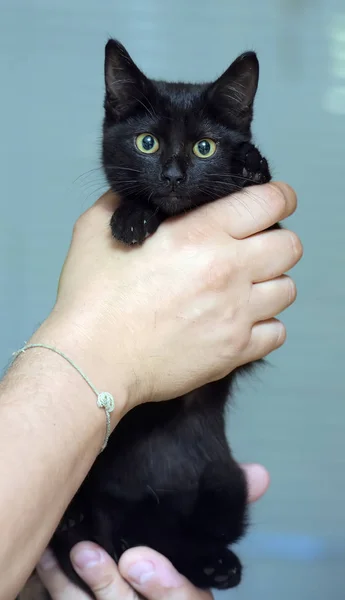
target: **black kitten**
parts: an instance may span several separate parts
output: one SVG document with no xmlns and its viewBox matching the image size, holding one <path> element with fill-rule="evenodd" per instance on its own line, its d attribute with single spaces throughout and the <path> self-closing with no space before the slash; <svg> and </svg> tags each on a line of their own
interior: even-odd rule
<svg viewBox="0 0 345 600">
<path fill-rule="evenodd" d="M 139 243 L 155 231 L 163 219 L 219 198 L 252 183 L 263 183 L 270 179 L 267 162 L 252 145 L 250 128 L 253 114 L 253 103 L 258 84 L 259 66 L 255 53 L 249 52 L 240 56 L 215 83 L 205 85 L 172 83 L 149 80 L 135 65 L 124 48 L 112 39 L 106 46 L 105 73 L 106 90 L 103 135 L 103 166 L 112 189 L 124 199 L 112 219 L 111 224 L 114 237 L 128 244 Z"/>
<path fill-rule="evenodd" d="M 107 449 L 101 454 L 69 507 L 51 544 L 62 566 L 71 579 L 86 589 L 73 570 L 68 556 L 70 548 L 78 541 L 86 539 L 100 543 L 117 561 L 127 548 L 139 545 L 152 547 L 168 557 L 179 571 L 198 587 L 225 589 L 237 586 L 241 579 L 241 562 L 229 547 L 244 535 L 247 522 L 247 487 L 243 472 L 232 456 L 225 434 L 224 411 L 234 377 L 233 373 L 227 377 L 174 400 L 138 406 L 123 418 L 112 435 Z M 267 162 L 251 142 L 251 127 L 254 99 L 258 85 L 259 67 L 256 56 L 252 51 L 242 55 L 212 84 L 167 83 L 149 80 L 137 67 L 121 44 L 111 39 L 106 46 L 105 67 L 106 90 L 103 135 L 103 164 L 109 183 L 123 200 L 111 220 L 112 235 L 126 244 L 142 243 L 167 216 L 183 212 L 231 193 L 247 185 L 267 182 L 271 179 Z"/>
</svg>

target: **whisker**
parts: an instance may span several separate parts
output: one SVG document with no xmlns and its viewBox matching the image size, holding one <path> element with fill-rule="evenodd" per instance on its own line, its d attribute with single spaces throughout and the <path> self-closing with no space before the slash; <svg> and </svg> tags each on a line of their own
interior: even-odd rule
<svg viewBox="0 0 345 600">
<path fill-rule="evenodd" d="M 233 175 L 232 176 L 232 177 L 238 179 L 248 182 L 252 182 L 254 184 L 256 183 L 251 179 L 248 177 L 243 176 L 235 174 Z"/>
<path fill-rule="evenodd" d="M 102 165 L 101 167 L 94 168 L 78 176 L 73 182 L 74 183 L 75 183 L 80 179 L 83 177 L 87 176 L 92 173 L 96 171 L 98 171 L 102 169 Z"/>
<path fill-rule="evenodd" d="M 91 196 L 95 194 L 97 194 L 103 190 L 104 190 L 104 186 L 102 186 L 94 190 L 89 194 L 88 195 L 83 201 L 83 203 L 86 203 Z"/>
<path fill-rule="evenodd" d="M 97 181 L 95 182 L 90 182 L 82 184 L 80 187 L 83 192 L 86 191 L 90 190 L 93 188 L 101 186 L 105 186 L 107 185 L 106 182 L 102 181 Z"/>
<path fill-rule="evenodd" d="M 147 488 L 152 494 L 156 500 L 158 505 L 159 504 L 160 504 L 159 496 L 157 494 L 153 489 L 152 487 L 147 484 Z"/>
<path fill-rule="evenodd" d="M 128 167 L 124 167 L 112 165 L 108 165 L 106 166 L 107 170 L 122 170 L 134 172 L 139 173 L 143 173 L 143 170 L 140 170 Z"/>
</svg>

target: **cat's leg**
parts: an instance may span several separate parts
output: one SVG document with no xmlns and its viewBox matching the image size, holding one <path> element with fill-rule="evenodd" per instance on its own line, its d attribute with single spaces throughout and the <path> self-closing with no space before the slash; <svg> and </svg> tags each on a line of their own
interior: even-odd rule
<svg viewBox="0 0 345 600">
<path fill-rule="evenodd" d="M 228 549 L 228 545 L 236 542 L 244 535 L 247 522 L 247 487 L 245 475 L 237 463 L 230 456 L 228 461 L 214 461 L 206 467 L 200 480 L 198 496 L 193 512 L 186 522 L 186 529 L 179 553 L 175 560 L 175 564 L 180 571 L 198 587 L 205 588 L 227 589 L 236 586 L 240 583 L 242 570 L 241 564 L 238 558 L 232 551 Z"/>
<path fill-rule="evenodd" d="M 246 478 L 242 468 L 230 457 L 227 462 L 219 461 L 212 461 L 205 469 L 200 480 L 198 497 L 192 514 L 189 520 L 191 526 L 197 532 L 203 531 L 207 535 L 229 544 L 233 544 L 242 538 L 246 530 L 248 518 L 248 511 L 247 504 L 248 494 Z"/>
<path fill-rule="evenodd" d="M 165 217 L 157 208 L 153 207 L 148 204 L 144 204 L 139 201 L 133 201 L 128 199 L 123 201 L 112 216 L 110 224 L 113 237 L 127 245 L 140 244 L 150 235 L 154 233 Z"/>
<path fill-rule="evenodd" d="M 101 510 L 99 509 L 93 512 L 93 523 L 94 541 L 104 548 L 117 564 L 121 556 L 129 547 L 129 545 L 123 537 L 123 521 L 125 517 L 126 511 L 121 502 L 114 499 L 111 509 L 107 510 L 107 507 L 103 506 Z"/>
</svg>

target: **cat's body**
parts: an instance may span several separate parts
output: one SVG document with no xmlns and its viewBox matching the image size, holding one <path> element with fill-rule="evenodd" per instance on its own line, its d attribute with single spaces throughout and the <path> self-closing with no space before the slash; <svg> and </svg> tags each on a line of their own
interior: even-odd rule
<svg viewBox="0 0 345 600">
<path fill-rule="evenodd" d="M 69 507 L 51 544 L 63 568 L 74 581 L 83 585 L 72 569 L 68 555 L 70 549 L 76 542 L 84 539 L 97 541 L 118 560 L 126 548 L 138 545 L 150 546 L 167 556 L 183 574 L 199 587 L 224 589 L 238 585 L 241 579 L 241 563 L 228 547 L 238 541 L 245 533 L 247 521 L 247 486 L 243 472 L 233 458 L 225 434 L 225 410 L 234 377 L 233 373 L 227 377 L 169 402 L 144 404 L 134 409 L 123 418 L 112 435 L 107 448 L 97 459 L 89 475 Z M 243 54 L 213 85 L 172 84 L 148 80 L 138 69 L 120 44 L 112 40 L 106 46 L 105 74 L 106 88 L 103 136 L 103 166 L 112 189 L 120 195 L 122 201 L 111 221 L 113 236 L 127 244 L 141 243 L 170 215 L 177 214 L 224 196 L 248 185 L 270 181 L 268 164 L 251 142 L 251 125 L 254 99 L 258 81 L 258 63 L 254 53 Z"/>
<path fill-rule="evenodd" d="M 244 474 L 231 455 L 225 434 L 224 411 L 231 380 L 230 376 L 180 398 L 166 402 L 141 405 L 125 416 L 112 435 L 107 448 L 100 456 L 64 518 L 60 530 L 53 539 L 52 547 L 72 578 L 67 551 L 78 541 L 85 539 L 97 541 L 117 560 L 128 547 L 140 545 L 154 548 L 170 559 L 177 568 L 199 587 L 224 589 L 238 584 L 241 576 L 241 564 L 227 546 L 239 540 L 244 533 L 247 520 L 247 489 Z"/>
</svg>

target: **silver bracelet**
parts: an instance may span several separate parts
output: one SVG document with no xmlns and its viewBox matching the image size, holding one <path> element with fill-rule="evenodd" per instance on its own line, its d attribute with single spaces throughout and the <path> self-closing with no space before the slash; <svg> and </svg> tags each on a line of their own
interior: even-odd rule
<svg viewBox="0 0 345 600">
<path fill-rule="evenodd" d="M 84 372 L 67 356 L 61 351 L 51 346 L 38 343 L 36 344 L 30 344 L 26 345 L 22 348 L 14 353 L 12 354 L 15 358 L 20 354 L 32 348 L 42 348 L 50 350 L 63 358 L 79 373 L 95 394 L 97 397 L 97 406 L 100 408 L 105 410 L 106 422 L 106 429 L 105 438 L 100 453 L 106 448 L 111 432 L 111 423 L 110 414 L 113 412 L 115 404 L 112 394 L 108 392 L 99 392 L 94 386 Z"/>
</svg>

